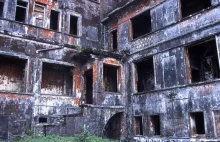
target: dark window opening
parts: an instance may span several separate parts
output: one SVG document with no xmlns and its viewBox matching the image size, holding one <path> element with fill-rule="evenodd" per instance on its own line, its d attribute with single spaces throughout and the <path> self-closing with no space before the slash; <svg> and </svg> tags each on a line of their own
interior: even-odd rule
<svg viewBox="0 0 220 142">
<path fill-rule="evenodd" d="M 202 10 L 207 8 L 211 6 L 211 0 L 190 0 L 192 1 L 186 0 L 181 0 L 181 6 L 182 14 L 182 18 L 186 17 Z"/>
<path fill-rule="evenodd" d="M 70 25 L 69 34 L 76 35 L 78 35 L 78 17 L 71 15 L 70 16 Z"/>
<path fill-rule="evenodd" d="M 137 74 L 137 90 L 138 92 L 142 92 L 146 91 L 153 90 L 155 86 L 154 75 L 154 70 L 153 57 L 152 57 L 150 58 L 149 58 L 144 61 L 140 62 L 136 64 Z"/>
<path fill-rule="evenodd" d="M 4 7 L 4 2 L 2 1 L 0 1 L 0 17 L 3 17 L 3 13 L 4 9 L 3 11 Z"/>
<path fill-rule="evenodd" d="M 159 115 L 152 115 L 154 116 L 150 116 L 151 129 L 152 128 L 154 132 L 154 135 L 160 135 L 160 119 Z"/>
<path fill-rule="evenodd" d="M 131 19 L 133 34 L 133 39 L 135 39 L 150 32 L 151 32 L 152 28 L 151 27 L 151 19 L 150 12 L 149 10 Z"/>
<path fill-rule="evenodd" d="M 92 104 L 93 102 L 93 70 L 89 70 L 85 72 L 84 77 L 85 82 L 84 86 L 85 84 L 85 90 L 84 88 L 85 92 L 85 103 L 88 104 Z"/>
<path fill-rule="evenodd" d="M 136 135 L 143 135 L 143 131 L 142 120 L 142 116 L 139 116 L 135 117 L 135 131 Z"/>
<path fill-rule="evenodd" d="M 113 50 L 117 50 L 118 46 L 117 35 L 117 30 L 115 30 L 111 32 L 111 45 Z"/>
<path fill-rule="evenodd" d="M 17 3 L 16 9 L 16 13 L 15 20 L 21 22 L 25 22 L 26 18 L 27 4 L 27 2 L 21 1 L 18 0 Z"/>
<path fill-rule="evenodd" d="M 59 12 L 52 10 L 51 9 L 50 22 L 50 29 L 57 31 L 58 31 L 59 27 Z"/>
<path fill-rule="evenodd" d="M 215 40 L 212 40 L 210 41 L 198 44 L 194 46 L 189 47 L 188 50 L 189 61 L 191 73 L 191 81 L 192 83 L 204 81 L 209 81 L 220 77 L 219 71 L 219 65 L 218 60 L 217 49 Z"/>
<path fill-rule="evenodd" d="M 43 63 L 42 79 L 41 86 L 41 92 L 42 94 L 59 95 L 71 96 L 72 94 L 73 78 L 72 69 L 71 67 L 59 65 L 46 63 Z"/>
<path fill-rule="evenodd" d="M 103 71 L 104 69 L 103 74 L 104 86 L 104 90 L 108 92 L 116 92 L 118 91 L 117 86 L 117 81 L 118 67 L 106 65 L 104 65 L 103 68 L 104 68 Z"/>
<path fill-rule="evenodd" d="M 0 90 L 3 90 L 13 92 L 24 92 L 25 88 L 25 72 L 26 60 L 25 60 L 14 58 L 4 56 L 0 56 L 0 79 L 1 81 L 0 86 Z"/>
<path fill-rule="evenodd" d="M 39 123 L 47 123 L 47 118 L 45 117 L 39 117 Z"/>
<path fill-rule="evenodd" d="M 190 114 L 191 127 L 192 133 L 193 134 L 205 134 L 205 131 L 204 118 L 203 112 L 194 112 Z"/>
</svg>

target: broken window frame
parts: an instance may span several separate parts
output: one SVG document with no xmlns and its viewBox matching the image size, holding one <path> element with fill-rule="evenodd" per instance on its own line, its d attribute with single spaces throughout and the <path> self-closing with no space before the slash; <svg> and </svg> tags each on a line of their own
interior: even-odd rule
<svg viewBox="0 0 220 142">
<path fill-rule="evenodd" d="M 179 4 L 180 14 L 181 19 L 184 19 L 190 17 L 199 13 L 205 10 L 206 9 L 210 8 L 211 6 L 212 8 L 212 2 L 213 1 L 209 0 L 211 5 L 207 7 L 197 11 L 198 12 L 194 12 L 186 16 L 183 16 L 183 11 L 182 0 L 179 0 Z"/>
<path fill-rule="evenodd" d="M 1 10 L 3 11 L 0 11 L 0 18 L 4 18 L 4 10 L 5 4 L 5 0 L 0 0 L 0 3 L 2 3 L 2 9 Z"/>
<path fill-rule="evenodd" d="M 42 61 L 42 66 L 41 83 L 41 94 L 46 95 L 50 95 L 65 96 L 73 97 L 74 95 L 74 78 L 73 71 L 74 67 L 72 66 L 65 65 L 57 63 L 43 62 Z M 54 70 L 61 72 L 62 72 L 62 78 L 63 76 L 62 81 L 63 79 L 62 86 L 62 95 L 61 94 L 53 93 L 55 92 L 51 93 L 46 93 L 42 92 L 42 84 L 44 83 L 43 81 L 43 77 L 44 69 Z M 69 81 L 71 81 L 69 85 L 69 88 L 67 88 L 67 84 L 69 80 L 67 80 L 67 78 L 72 79 Z M 47 67 L 44 67 L 45 66 Z"/>
<path fill-rule="evenodd" d="M 104 63 L 103 66 L 103 74 L 102 72 L 103 76 L 103 91 L 106 92 L 111 92 L 118 93 L 119 91 L 119 86 L 118 88 L 119 80 L 119 75 L 120 77 L 119 72 L 120 74 L 119 69 L 122 67 L 118 66 Z M 105 80 L 104 73 L 104 68 L 105 66 L 112 67 L 112 68 L 116 68 L 117 70 L 117 75 L 116 73 L 117 77 L 116 82 L 117 80 L 116 85 L 117 85 L 116 88 L 118 90 L 113 91 L 109 91 L 105 89 L 105 82 L 104 78 Z"/>
<path fill-rule="evenodd" d="M 59 32 L 60 31 L 61 21 L 61 11 L 53 9 L 51 9 L 50 14 L 50 27 L 49 25 L 50 30 L 56 31 Z M 52 11 L 59 13 L 58 14 L 58 18 L 57 21 L 58 19 L 57 24 L 57 30 L 52 29 L 51 26 L 51 15 Z"/>
<path fill-rule="evenodd" d="M 44 3 L 36 2 L 35 0 L 34 4 L 33 13 L 43 13 L 43 18 L 42 19 L 37 17 L 35 17 L 35 26 L 37 26 L 36 23 L 37 23 L 37 19 L 40 20 L 42 20 L 43 25 L 42 26 L 43 29 L 45 27 L 45 23 L 46 11 L 46 5 L 42 4 Z M 43 8 L 43 12 L 36 9 L 36 5 L 42 8 Z"/>
<path fill-rule="evenodd" d="M 1 91 L 12 92 L 26 93 L 28 92 L 27 90 L 28 74 L 27 69 L 29 65 L 29 60 L 26 58 L 22 58 L 15 56 L 10 56 L 1 54 L 0 57 L 1 58 L 5 58 L 7 60 L 15 60 L 12 62 L 16 61 L 20 62 L 19 65 L 20 67 L 21 65 L 21 62 L 23 62 L 22 65 L 25 67 L 21 70 L 23 71 L 21 79 L 22 77 L 22 80 L 21 80 L 23 84 L 22 83 L 22 87 L 20 91 L 14 91 L 13 89 L 13 92 L 10 88 L 10 90 L 7 90 L 3 89 L 5 90 L 0 89 L 0 93 Z"/>
<path fill-rule="evenodd" d="M 205 122 L 206 124 L 205 120 L 205 116 L 204 112 L 200 111 L 195 111 L 197 112 L 189 112 L 189 122 L 191 137 L 204 136 L 206 135 L 206 126 Z M 199 127 L 197 126 L 201 127 L 201 125 L 195 124 L 198 122 L 194 119 L 196 119 L 195 116 L 195 114 L 199 114 L 197 113 L 202 113 L 203 117 L 202 121 L 203 119 L 203 127 L 202 125 L 203 129 L 202 127 L 203 130 L 199 130 L 200 131 L 204 131 L 204 133 L 200 134 L 199 135 L 197 128 L 195 127 Z"/>
<path fill-rule="evenodd" d="M 150 57 L 147 57 L 143 59 L 136 61 L 133 63 L 134 71 L 134 80 L 133 84 L 134 82 L 134 87 L 135 93 L 141 93 L 150 91 L 155 90 L 156 84 L 156 80 L 155 65 L 155 60 L 154 58 L 156 57 L 152 56 L 148 56 Z M 146 90 L 139 91 L 139 87 L 138 83 L 139 85 L 138 81 L 139 77 L 137 76 L 139 76 L 138 71 L 138 64 L 140 64 L 147 61 L 148 59 L 149 61 L 149 59 L 153 61 L 152 63 L 153 65 L 153 77 L 154 81 L 153 88 Z"/>
<path fill-rule="evenodd" d="M 150 128 L 153 129 L 154 133 L 153 135 L 156 136 L 160 136 L 161 134 L 161 118 L 159 114 L 157 115 L 150 115 L 149 119 L 150 123 L 148 124 L 150 124 Z M 155 120 L 156 116 L 159 120 Z"/>
<path fill-rule="evenodd" d="M 152 28 L 152 23 L 151 19 L 152 21 L 151 13 L 151 9 L 147 9 L 149 10 L 146 10 L 131 18 L 130 21 L 130 30 L 131 28 L 130 37 L 131 41 L 133 41 L 141 38 L 142 37 L 147 35 L 151 33 L 153 29 Z M 149 31 L 147 30 L 145 31 L 147 32 L 136 37 L 134 37 L 134 25 L 133 20 L 145 14 L 146 13 L 148 13 L 149 12 L 150 19 L 147 19 L 151 21 L 150 22 L 148 21 L 150 25 L 150 30 Z M 148 27 L 147 23 L 146 26 L 147 27 Z"/>
<path fill-rule="evenodd" d="M 143 116 L 134 116 L 134 131 L 136 136 L 142 136 L 143 134 L 143 129 L 144 131 L 143 126 Z M 139 121 L 138 124 L 139 122 L 139 126 L 137 126 L 137 121 Z M 139 130 L 139 132 L 136 131 Z"/>
<path fill-rule="evenodd" d="M 15 17 L 14 17 L 16 22 L 25 23 L 27 22 L 28 16 L 29 2 L 25 0 L 17 0 L 15 13 Z M 19 7 L 25 9 L 26 13 L 25 11 L 25 17 L 24 21 L 17 21 L 16 19 L 17 11 L 17 7 Z M 26 3 L 26 7 L 18 5 L 18 1 L 25 3 Z"/>
<path fill-rule="evenodd" d="M 111 31 L 110 34 L 110 44 L 111 50 L 116 51 L 118 50 L 118 31 L 119 30 L 115 29 Z M 117 35 L 114 35 L 115 34 Z M 115 36 L 117 37 L 114 37 Z M 116 41 L 115 42 L 115 40 L 116 40 Z"/>
<path fill-rule="evenodd" d="M 217 53 L 216 52 L 217 56 L 217 65 L 218 65 L 217 69 L 220 71 L 219 53 L 218 45 L 217 40 L 216 38 L 208 38 L 210 39 L 205 39 L 202 41 L 197 41 L 188 45 L 185 46 L 185 52 L 186 64 L 187 70 L 186 68 L 187 74 L 187 76 L 189 84 L 204 82 L 211 81 L 215 80 L 220 78 L 220 72 L 217 71 L 217 75 L 218 77 L 213 76 L 213 78 L 214 79 L 210 80 L 201 79 L 202 73 L 200 73 L 200 81 L 194 81 L 193 83 L 192 75 L 192 71 L 190 61 L 189 49 L 192 48 L 196 48 L 196 46 L 202 45 L 207 43 L 208 42 L 212 41 L 214 42 L 215 40 L 215 47 L 211 47 L 214 48 L 215 48 Z M 204 72 L 203 74 L 203 79 L 204 77 Z M 202 66 L 201 67 L 202 69 Z"/>
</svg>

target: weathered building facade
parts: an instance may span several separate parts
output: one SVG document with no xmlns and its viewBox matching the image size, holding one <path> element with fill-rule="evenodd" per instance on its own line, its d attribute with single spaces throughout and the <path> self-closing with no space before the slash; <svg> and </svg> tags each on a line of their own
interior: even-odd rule
<svg viewBox="0 0 220 142">
<path fill-rule="evenodd" d="M 25 136 L 29 131 L 33 131 L 35 135 L 44 134 L 54 134 L 66 136 L 71 136 L 82 133 L 85 128 L 92 133 L 99 136 L 128 141 L 201 141 L 205 140 L 218 141 L 220 136 L 220 105 L 219 101 L 220 85 L 219 53 L 220 41 L 220 0 L 131 0 L 110 1 L 106 0 L 0 0 L 0 139 L 12 140 L 15 136 Z"/>
</svg>

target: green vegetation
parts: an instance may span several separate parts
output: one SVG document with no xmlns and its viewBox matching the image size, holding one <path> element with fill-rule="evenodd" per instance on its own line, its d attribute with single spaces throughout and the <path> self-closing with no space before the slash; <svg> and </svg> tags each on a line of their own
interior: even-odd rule
<svg viewBox="0 0 220 142">
<path fill-rule="evenodd" d="M 93 135 L 86 137 L 82 136 L 76 137 L 64 137 L 52 135 L 44 137 L 42 136 L 43 137 L 27 138 L 16 138 L 12 141 L 17 142 L 118 142 L 114 140 L 105 139 L 99 138 L 101 137 L 91 136 Z"/>
<path fill-rule="evenodd" d="M 13 142 L 119 142 L 115 140 L 103 139 L 99 137 L 97 137 L 89 133 L 88 131 L 84 130 L 83 134 L 79 135 L 80 136 L 70 137 L 63 137 L 54 135 L 50 135 L 45 137 L 44 136 L 34 137 L 25 137 L 27 138 L 15 137 L 13 140 Z"/>
</svg>

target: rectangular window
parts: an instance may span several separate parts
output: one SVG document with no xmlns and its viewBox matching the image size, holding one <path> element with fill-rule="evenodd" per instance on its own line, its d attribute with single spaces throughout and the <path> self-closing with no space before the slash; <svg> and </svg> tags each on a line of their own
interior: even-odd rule
<svg viewBox="0 0 220 142">
<path fill-rule="evenodd" d="M 13 92 L 24 92 L 25 88 L 25 72 L 26 60 L 24 60 L 13 58 L 2 56 L 0 56 L 0 79 L 1 81 L 0 86 L 0 90 L 3 90 Z"/>
<path fill-rule="evenodd" d="M 41 4 L 42 3 L 35 2 L 34 10 L 35 24 L 36 26 L 40 27 L 44 27 L 45 15 L 45 5 Z"/>
<path fill-rule="evenodd" d="M 190 123 L 191 127 L 192 135 L 205 134 L 205 129 L 204 120 L 204 116 L 203 112 L 194 112 L 190 113 Z"/>
<path fill-rule="evenodd" d="M 17 2 L 16 9 L 15 21 L 24 22 L 25 22 L 27 13 L 27 9 L 28 3 L 23 1 L 18 0 Z"/>
<path fill-rule="evenodd" d="M 201 43 L 188 47 L 187 46 L 188 52 L 188 56 L 190 67 L 191 77 L 191 81 L 192 83 L 204 81 L 209 81 L 220 77 L 219 71 L 220 73 L 219 67 L 217 49 L 215 40 L 211 40 L 209 41 L 208 41 Z"/>
<path fill-rule="evenodd" d="M 132 27 L 132 31 L 133 39 L 135 39 L 150 32 L 151 32 L 152 29 L 151 24 L 151 19 L 150 10 L 147 11 L 142 13 L 131 19 Z"/>
<path fill-rule="evenodd" d="M 76 16 L 70 15 L 70 21 L 69 30 L 69 34 L 76 35 L 77 37 L 78 33 L 78 17 Z"/>
<path fill-rule="evenodd" d="M 2 1 L 0 0 L 0 17 L 3 17 L 4 7 L 4 1 Z"/>
<path fill-rule="evenodd" d="M 59 29 L 59 12 L 54 10 L 51 10 L 50 21 L 50 29 L 53 30 L 58 31 Z"/>
<path fill-rule="evenodd" d="M 92 69 L 87 71 L 86 71 L 84 75 L 84 82 L 85 80 L 84 84 L 84 86 L 85 90 L 84 88 L 85 99 L 85 103 L 88 104 L 92 104 L 93 102 L 93 71 Z"/>
<path fill-rule="evenodd" d="M 45 117 L 39 117 L 39 123 L 47 123 L 47 118 Z"/>
<path fill-rule="evenodd" d="M 136 63 L 137 79 L 137 90 L 138 92 L 142 92 L 152 90 L 155 88 L 154 70 L 153 58 L 154 57 L 150 57 L 143 61 L 138 63 Z"/>
<path fill-rule="evenodd" d="M 136 116 L 135 119 L 135 131 L 136 135 L 143 135 L 143 131 L 142 120 L 142 116 Z"/>
<path fill-rule="evenodd" d="M 211 0 L 189 0 L 191 1 L 187 0 L 180 0 L 181 3 L 182 17 L 183 18 L 191 15 L 202 10 L 211 6 Z"/>
<path fill-rule="evenodd" d="M 71 96 L 72 94 L 73 79 L 72 68 L 67 66 L 57 65 L 55 64 L 43 63 L 42 77 L 41 88 L 41 93 L 43 94 L 56 95 L 60 95 Z"/>
<path fill-rule="evenodd" d="M 103 74 L 104 86 L 104 90 L 108 92 L 116 92 L 118 91 L 117 86 L 118 81 L 117 83 L 117 81 L 118 67 L 115 66 L 105 65 L 102 67 L 104 68 L 103 71 L 104 69 Z"/>
<path fill-rule="evenodd" d="M 117 35 L 117 30 L 115 30 L 110 33 L 111 39 L 111 47 L 113 50 L 117 50 L 118 46 L 118 42 L 117 37 L 118 33 Z"/>
<path fill-rule="evenodd" d="M 153 130 L 154 135 L 160 135 L 160 119 L 159 115 L 153 115 L 151 116 L 150 117 L 150 124 L 151 130 Z"/>
</svg>

